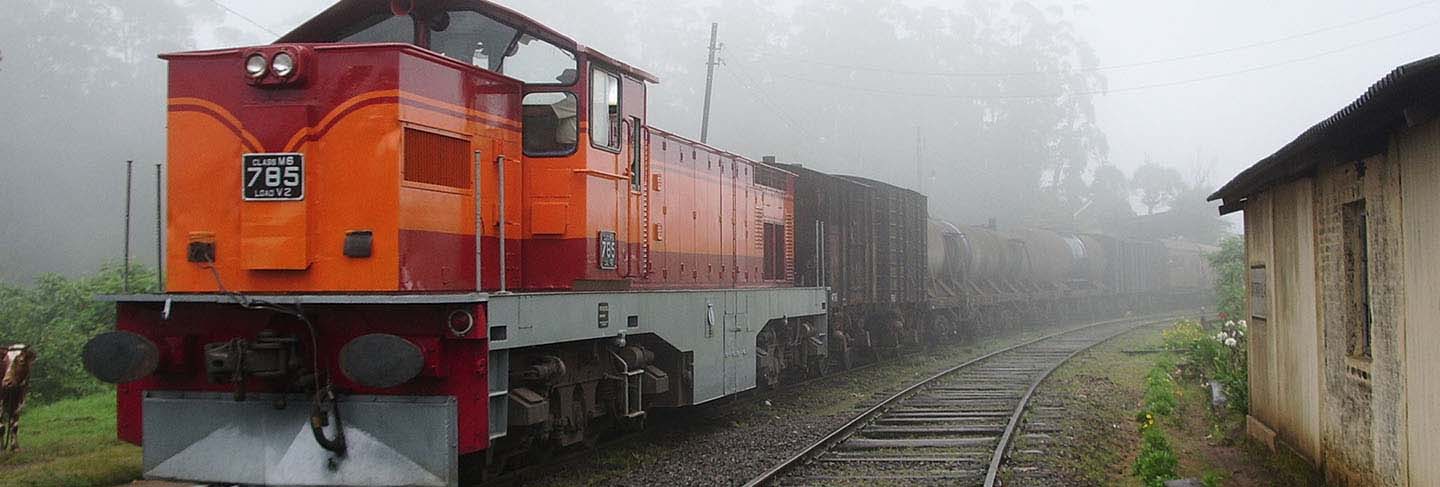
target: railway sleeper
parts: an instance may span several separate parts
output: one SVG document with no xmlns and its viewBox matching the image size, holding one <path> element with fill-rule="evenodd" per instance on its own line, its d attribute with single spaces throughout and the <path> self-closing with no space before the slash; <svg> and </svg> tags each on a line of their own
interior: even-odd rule
<svg viewBox="0 0 1440 487">
<path fill-rule="evenodd" d="M 866 437 L 885 437 L 939 435 L 964 435 L 997 436 L 1004 432 L 1004 426 L 935 426 L 931 427 L 915 426 L 898 427 L 886 426 L 871 426 L 862 430 L 862 434 Z"/>
<path fill-rule="evenodd" d="M 889 438 L 885 439 L 867 438 L 852 438 L 836 446 L 840 450 L 870 450 L 892 448 L 958 448 L 990 445 L 999 438 L 993 436 L 984 436 L 980 437 L 952 438 Z"/>
</svg>

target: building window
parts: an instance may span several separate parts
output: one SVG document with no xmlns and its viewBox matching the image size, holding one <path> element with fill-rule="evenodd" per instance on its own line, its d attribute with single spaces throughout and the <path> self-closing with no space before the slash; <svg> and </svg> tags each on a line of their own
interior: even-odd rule
<svg viewBox="0 0 1440 487">
<path fill-rule="evenodd" d="M 591 81 L 589 123 L 591 140 L 594 145 L 616 151 L 620 149 L 622 132 L 620 127 L 621 123 L 620 112 L 620 80 L 618 76 L 595 68 L 592 72 Z"/>
<path fill-rule="evenodd" d="M 1372 318 L 1370 298 L 1370 276 L 1368 266 L 1368 228 L 1366 204 L 1363 199 L 1343 205 L 1342 212 L 1343 240 L 1343 275 L 1345 286 L 1345 303 L 1347 307 L 1347 350 L 1350 357 L 1369 360 L 1372 356 Z"/>
</svg>

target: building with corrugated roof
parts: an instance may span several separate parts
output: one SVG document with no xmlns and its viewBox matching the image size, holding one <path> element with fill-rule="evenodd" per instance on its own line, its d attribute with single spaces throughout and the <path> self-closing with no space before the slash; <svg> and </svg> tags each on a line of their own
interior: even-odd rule
<svg viewBox="0 0 1440 487">
<path fill-rule="evenodd" d="M 1322 469 L 1331 485 L 1440 486 L 1440 304 L 1440 116 L 1440 55 L 1399 67 L 1370 88 L 1360 98 L 1235 177 L 1209 198 L 1222 201 L 1221 214 L 1244 210 L 1248 286 L 1250 402 L 1248 433 L 1269 444 L 1293 449 Z"/>
</svg>

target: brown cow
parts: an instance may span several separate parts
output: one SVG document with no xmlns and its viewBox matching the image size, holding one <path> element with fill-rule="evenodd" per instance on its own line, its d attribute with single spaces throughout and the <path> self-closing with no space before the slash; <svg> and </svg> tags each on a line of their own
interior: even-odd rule
<svg viewBox="0 0 1440 487">
<path fill-rule="evenodd" d="M 0 358 L 0 452 L 19 450 L 18 436 L 19 420 L 28 390 L 31 367 L 36 359 L 36 352 L 23 344 L 16 344 L 8 347 Z"/>
</svg>

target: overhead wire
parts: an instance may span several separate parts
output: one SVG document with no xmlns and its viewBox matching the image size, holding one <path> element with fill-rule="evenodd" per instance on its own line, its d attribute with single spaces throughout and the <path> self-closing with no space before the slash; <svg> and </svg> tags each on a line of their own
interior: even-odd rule
<svg viewBox="0 0 1440 487">
<path fill-rule="evenodd" d="M 282 35 L 223 3 L 219 0 L 208 0 L 212 3 L 229 13 L 272 35 L 276 37 L 280 37 Z"/>
<path fill-rule="evenodd" d="M 1440 0 L 1425 0 L 1346 22 L 1286 36 L 1237 46 L 1149 60 L 1081 68 L 1072 71 L 1077 72 L 1095 72 L 1130 68 L 1169 63 L 1213 56 L 1251 49 L 1308 37 L 1364 23 L 1440 2 Z M 962 71 L 940 71 L 912 70 L 832 62 L 805 57 L 781 55 L 742 47 L 741 50 L 765 57 L 771 57 L 790 61 L 849 70 L 925 76 L 974 77 L 1002 77 L 1033 76 L 1051 74 L 1047 71 L 1012 71 L 1006 72 Z"/>
<path fill-rule="evenodd" d="M 726 62 L 724 66 L 732 69 L 721 70 L 722 73 L 730 74 L 734 74 L 743 87 L 755 94 L 756 99 L 772 111 L 783 123 L 803 137 L 808 140 L 813 140 L 808 132 L 803 127 L 788 116 L 785 111 L 781 109 L 771 101 L 765 91 L 760 89 L 757 82 L 752 78 L 740 70 L 736 70 L 733 66 Z"/>
</svg>

